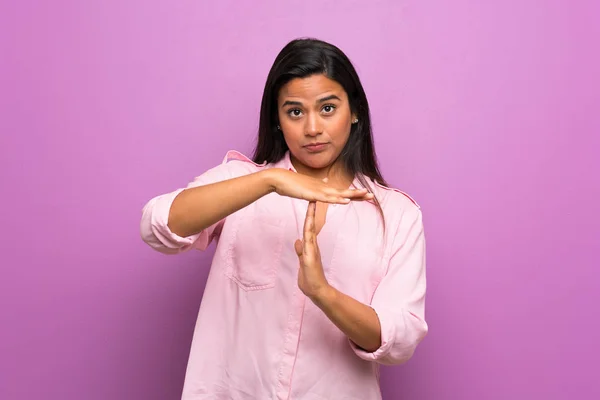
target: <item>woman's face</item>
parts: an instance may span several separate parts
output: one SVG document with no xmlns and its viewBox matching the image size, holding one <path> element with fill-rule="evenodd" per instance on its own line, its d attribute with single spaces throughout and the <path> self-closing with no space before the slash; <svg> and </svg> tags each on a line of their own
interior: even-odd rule
<svg viewBox="0 0 600 400">
<path fill-rule="evenodd" d="M 278 114 L 281 130 L 291 154 L 292 163 L 298 171 L 314 175 L 331 166 L 336 160 L 347 142 L 354 117 L 351 112 L 347 94 L 341 85 L 323 75 L 319 74 L 303 78 L 295 78 L 281 88 L 278 97 Z"/>
</svg>

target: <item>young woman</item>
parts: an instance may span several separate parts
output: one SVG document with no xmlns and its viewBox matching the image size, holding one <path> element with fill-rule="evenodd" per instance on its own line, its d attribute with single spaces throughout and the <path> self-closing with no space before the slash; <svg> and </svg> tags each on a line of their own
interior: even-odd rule
<svg viewBox="0 0 600 400">
<path fill-rule="evenodd" d="M 229 152 L 222 163 L 199 176 L 186 187 L 151 199 L 144 208 L 140 230 L 143 240 L 156 250 L 173 255 L 193 248 L 205 250 L 214 238 L 217 246 L 196 325 L 183 392 L 183 400 L 216 399 L 380 399 L 378 364 L 399 364 L 408 360 L 429 329 L 424 319 L 425 281 L 425 243 L 421 212 L 418 205 L 406 194 L 387 187 L 378 169 L 373 145 L 368 101 L 356 72 L 348 58 L 336 46 L 310 38 L 289 42 L 278 55 L 267 78 L 261 106 L 258 142 L 252 160 L 237 152 Z"/>
</svg>

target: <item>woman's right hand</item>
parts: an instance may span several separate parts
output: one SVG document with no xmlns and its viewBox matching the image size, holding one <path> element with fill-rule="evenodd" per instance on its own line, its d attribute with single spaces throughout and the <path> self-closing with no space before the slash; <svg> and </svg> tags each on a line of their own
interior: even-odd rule
<svg viewBox="0 0 600 400">
<path fill-rule="evenodd" d="M 350 189 L 342 190 L 331 187 L 324 181 L 288 170 L 275 168 L 264 171 L 269 173 L 270 182 L 274 191 L 280 195 L 310 201 L 317 201 L 325 203 L 340 204 L 346 204 L 352 201 L 357 201 L 372 200 L 375 196 L 366 189 Z"/>
</svg>

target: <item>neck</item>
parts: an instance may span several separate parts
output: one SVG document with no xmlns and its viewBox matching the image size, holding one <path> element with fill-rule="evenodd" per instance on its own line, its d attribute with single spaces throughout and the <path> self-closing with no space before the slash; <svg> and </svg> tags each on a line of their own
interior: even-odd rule
<svg viewBox="0 0 600 400">
<path fill-rule="evenodd" d="M 344 189 L 348 187 L 353 182 L 354 177 L 350 176 L 344 167 L 343 163 L 340 158 L 339 158 L 327 167 L 321 168 L 313 168 L 303 164 L 290 154 L 290 161 L 298 173 L 316 178 L 322 180 L 327 178 L 330 185 L 335 187 L 338 186 Z"/>
</svg>

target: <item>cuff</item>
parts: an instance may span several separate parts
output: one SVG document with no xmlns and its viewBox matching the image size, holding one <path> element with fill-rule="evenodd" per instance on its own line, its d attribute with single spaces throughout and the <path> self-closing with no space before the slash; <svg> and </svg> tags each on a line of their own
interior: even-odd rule
<svg viewBox="0 0 600 400">
<path fill-rule="evenodd" d="M 177 253 L 185 251 L 193 247 L 197 247 L 204 250 L 209 244 L 209 236 L 207 230 L 201 232 L 191 236 L 183 237 L 172 232 L 168 225 L 168 220 L 171 206 L 174 200 L 184 189 L 180 189 L 171 193 L 158 197 L 154 206 L 151 221 L 152 233 L 156 237 L 169 253 Z"/>
<path fill-rule="evenodd" d="M 392 313 L 386 310 L 375 310 L 380 322 L 381 332 L 381 344 L 379 348 L 373 352 L 366 351 L 357 346 L 354 342 L 350 341 L 350 344 L 355 353 L 361 358 L 368 361 L 379 361 L 386 357 L 390 352 L 393 345 L 396 334 L 396 326 L 394 322 L 394 318 Z"/>
</svg>

